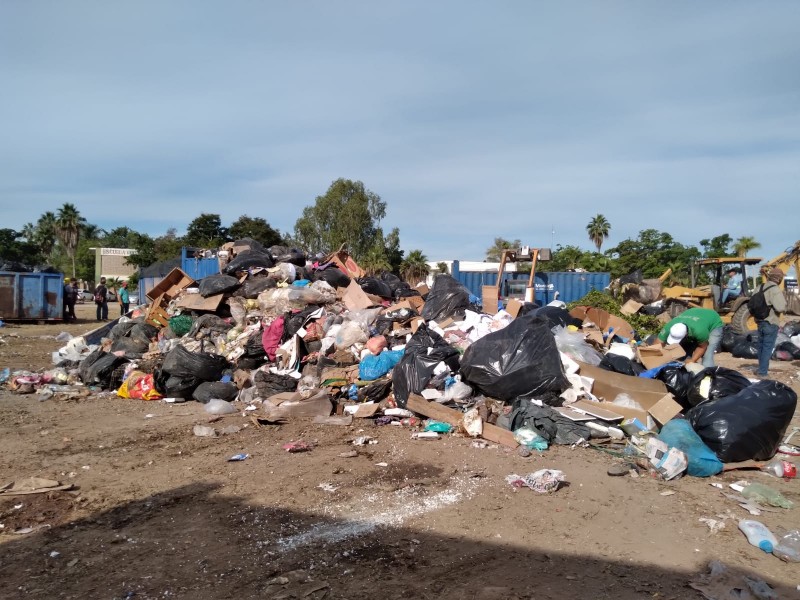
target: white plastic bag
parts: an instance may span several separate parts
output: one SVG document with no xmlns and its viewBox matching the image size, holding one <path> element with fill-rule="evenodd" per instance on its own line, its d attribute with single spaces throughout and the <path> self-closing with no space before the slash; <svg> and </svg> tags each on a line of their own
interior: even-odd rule
<svg viewBox="0 0 800 600">
<path fill-rule="evenodd" d="M 207 403 L 205 405 L 205 411 L 210 414 L 218 415 L 231 414 L 238 412 L 238 410 L 229 402 L 219 399 L 212 399 Z"/>
<path fill-rule="evenodd" d="M 569 331 L 564 326 L 558 326 L 553 329 L 553 332 L 558 350 L 573 360 L 596 366 L 602 361 L 602 356 L 585 341 L 583 334 Z"/>
</svg>

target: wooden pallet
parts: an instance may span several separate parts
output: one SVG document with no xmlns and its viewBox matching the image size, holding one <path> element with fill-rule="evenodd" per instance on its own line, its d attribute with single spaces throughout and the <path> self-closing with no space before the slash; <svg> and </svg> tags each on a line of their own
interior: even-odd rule
<svg viewBox="0 0 800 600">
<path fill-rule="evenodd" d="M 165 304 L 164 297 L 164 293 L 157 297 L 150 306 L 145 316 L 145 322 L 158 328 L 162 328 L 168 326 L 169 320 L 169 316 L 163 306 Z"/>
</svg>

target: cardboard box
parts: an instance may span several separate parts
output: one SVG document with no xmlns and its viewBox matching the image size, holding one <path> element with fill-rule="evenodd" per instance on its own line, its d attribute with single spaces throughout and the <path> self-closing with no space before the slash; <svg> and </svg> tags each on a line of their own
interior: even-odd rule
<svg viewBox="0 0 800 600">
<path fill-rule="evenodd" d="M 194 294 L 183 293 L 179 297 L 176 303 L 177 307 L 191 310 L 215 312 L 219 306 L 223 298 L 224 294 L 217 294 L 205 298 L 198 294 Z"/>
<path fill-rule="evenodd" d="M 593 379 L 592 393 L 600 399 L 600 406 L 627 419 L 637 418 L 643 423 L 648 423 L 648 415 L 663 425 L 681 412 L 681 407 L 668 392 L 664 383 L 658 380 L 630 376 L 608 371 L 583 363 L 579 363 L 581 376 Z M 627 394 L 642 406 L 644 410 L 613 405 L 613 401 L 618 395 L 623 393 Z"/>
<path fill-rule="evenodd" d="M 517 317 L 524 304 L 515 299 L 510 299 L 507 303 L 505 310 L 514 318 L 518 318 Z"/>
<path fill-rule="evenodd" d="M 147 294 L 147 298 L 154 300 L 163 294 L 166 303 L 176 297 L 184 289 L 191 286 L 196 285 L 195 281 L 181 269 L 176 267 L 161 281 L 150 290 Z"/>
<path fill-rule="evenodd" d="M 374 305 L 375 303 L 361 288 L 355 280 L 352 280 L 342 296 L 342 301 L 349 310 L 358 310 L 368 308 Z"/>
<path fill-rule="evenodd" d="M 425 284 L 423 283 L 419 283 L 414 289 L 419 292 L 422 297 L 426 296 L 429 292 L 429 287 Z"/>
<path fill-rule="evenodd" d="M 629 340 L 634 338 L 635 333 L 631 325 L 624 320 L 611 314 L 604 310 L 592 307 L 578 306 L 571 310 L 569 314 L 574 317 L 583 321 L 589 321 L 593 323 L 606 334 L 613 328 L 613 334 L 625 339 Z"/>
<path fill-rule="evenodd" d="M 657 345 L 637 347 L 637 359 L 649 370 L 670 362 L 683 358 L 687 352 L 678 344 L 663 346 Z"/>
<path fill-rule="evenodd" d="M 629 315 L 636 314 L 644 305 L 632 299 L 630 299 L 621 306 L 620 311 L 622 314 Z"/>
<path fill-rule="evenodd" d="M 343 249 L 344 245 L 339 251 L 329 254 L 320 261 L 322 263 L 333 262 L 346 274 L 352 279 L 360 278 L 365 276 L 365 272 L 348 253 Z"/>
</svg>

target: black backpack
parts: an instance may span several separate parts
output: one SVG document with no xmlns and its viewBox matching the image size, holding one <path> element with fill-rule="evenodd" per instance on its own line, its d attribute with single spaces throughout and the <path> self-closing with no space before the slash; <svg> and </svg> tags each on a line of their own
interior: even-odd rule
<svg viewBox="0 0 800 600">
<path fill-rule="evenodd" d="M 767 318 L 770 312 L 770 306 L 767 302 L 765 295 L 766 284 L 762 284 L 758 290 L 750 298 L 748 302 L 748 309 L 751 315 L 757 320 L 763 320 Z"/>
</svg>

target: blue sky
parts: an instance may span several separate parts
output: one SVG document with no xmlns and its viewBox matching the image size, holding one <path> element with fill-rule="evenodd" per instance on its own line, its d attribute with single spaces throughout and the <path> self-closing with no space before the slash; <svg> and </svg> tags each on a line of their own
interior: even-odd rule
<svg viewBox="0 0 800 600">
<path fill-rule="evenodd" d="M 481 260 L 494 237 L 518 238 L 528 245 L 575 244 L 590 248 L 584 227 L 593 215 L 603 213 L 613 226 L 606 248 L 649 227 L 669 232 L 686 245 L 723 233 L 754 236 L 764 246 L 753 254 L 771 257 L 800 238 L 797 222 L 800 171 L 800 2 L 434 2 L 278 2 L 254 1 L 86 2 L 76 0 L 0 3 L 0 200 L 4 227 L 16 228 L 72 201 L 89 221 L 108 229 L 123 224 L 154 235 L 185 225 L 201 212 L 220 213 L 225 225 L 243 214 L 263 217 L 281 231 L 291 231 L 300 213 L 338 177 L 360 180 L 389 204 L 383 228 L 400 227 L 402 248 L 423 250 L 429 259 Z"/>
</svg>

